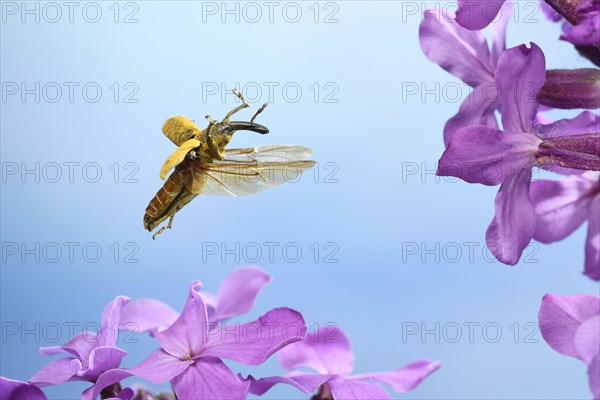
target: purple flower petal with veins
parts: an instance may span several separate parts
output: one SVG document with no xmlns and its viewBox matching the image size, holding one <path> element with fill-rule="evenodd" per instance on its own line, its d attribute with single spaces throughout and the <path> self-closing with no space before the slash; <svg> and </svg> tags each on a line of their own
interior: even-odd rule
<svg viewBox="0 0 600 400">
<path fill-rule="evenodd" d="M 208 316 L 209 321 L 213 323 L 218 323 L 226 320 L 232 317 L 244 314 L 252 310 L 257 297 L 261 290 L 271 282 L 271 278 L 269 274 L 260 268 L 256 267 L 248 267 L 238 269 L 228 274 L 222 282 L 215 297 L 210 298 L 210 302 L 206 301 L 208 296 L 202 294 L 207 306 Z"/>
<path fill-rule="evenodd" d="M 178 318 L 179 314 L 165 303 L 155 299 L 137 299 L 129 302 L 122 311 L 120 322 L 120 330 L 132 330 L 138 333 L 165 329 L 169 326 Z"/>
<path fill-rule="evenodd" d="M 600 297 L 592 295 L 579 295 L 567 296 L 548 293 L 544 296 L 538 317 L 540 330 L 545 341 L 555 350 L 562 354 L 579 359 L 588 365 L 589 385 L 595 399 L 600 399 L 600 377 L 599 373 L 600 351 Z"/>
<path fill-rule="evenodd" d="M 497 16 L 506 0 L 458 0 L 459 7 L 457 11 L 457 16 L 456 21 L 462 26 L 470 30 L 480 30 L 488 26 Z"/>
<path fill-rule="evenodd" d="M 378 383 L 388 384 L 397 392 L 406 392 L 415 388 L 428 376 L 440 367 L 440 363 L 426 360 L 419 360 L 395 371 L 350 376 L 355 362 L 347 336 L 339 329 L 333 330 L 326 328 L 322 328 L 315 332 L 309 333 L 304 341 L 293 344 L 283 349 L 277 354 L 281 364 L 285 369 L 312 368 L 317 373 L 292 372 L 285 376 L 276 376 L 258 379 L 249 376 L 247 380 L 251 382 L 250 393 L 261 395 L 277 384 L 284 383 L 295 387 L 305 393 L 310 394 L 319 389 L 319 394 L 314 398 L 325 399 L 329 394 L 335 399 L 391 399 L 389 395 Z"/>
<path fill-rule="evenodd" d="M 493 27 L 491 52 L 482 33 L 469 30 L 456 23 L 453 13 L 444 14 L 440 9 L 425 11 L 423 21 L 420 26 L 419 37 L 421 47 L 427 58 L 475 89 L 462 103 L 457 114 L 449 120 L 444 128 L 444 139 L 446 146 L 455 131 L 466 126 L 484 125 L 497 130 L 498 126 L 494 112 L 499 106 L 499 100 L 494 81 L 497 63 L 501 53 L 505 50 L 505 36 L 506 26 L 510 12 L 506 5 L 503 9 L 502 18 Z"/>
<path fill-rule="evenodd" d="M 40 388 L 32 384 L 0 377 L 0 399 L 5 400 L 47 400 L 47 398 Z"/>
<path fill-rule="evenodd" d="M 596 172 L 587 172 L 581 175 L 570 176 L 561 180 L 541 180 L 533 181 L 530 190 L 530 198 L 534 206 L 537 220 L 533 238 L 543 243 L 550 243 L 564 239 L 573 232 L 587 220 L 588 224 L 588 234 L 586 242 L 585 263 L 585 275 L 596 280 L 600 280 L 600 174 Z"/>
</svg>

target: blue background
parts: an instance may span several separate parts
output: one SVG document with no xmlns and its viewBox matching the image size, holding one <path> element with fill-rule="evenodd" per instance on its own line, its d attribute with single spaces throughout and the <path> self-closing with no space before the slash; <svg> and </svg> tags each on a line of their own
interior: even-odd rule
<svg viewBox="0 0 600 400">
<path fill-rule="evenodd" d="M 27 84 L 57 82 L 64 90 L 57 103 L 10 95 L 1 102 L 1 156 L 4 168 L 40 165 L 40 177 L 19 174 L 3 176 L 1 199 L 3 258 L 0 272 L 2 333 L 0 375 L 25 381 L 51 359 L 38 354 L 38 347 L 66 342 L 69 322 L 98 323 L 103 306 L 118 294 L 158 298 L 181 310 L 190 281 L 199 278 L 212 293 L 227 273 L 248 263 L 255 253 L 240 252 L 257 242 L 264 255 L 257 261 L 275 280 L 261 295 L 252 313 L 235 320 L 248 321 L 279 305 L 300 309 L 310 327 L 335 322 L 351 337 L 356 357 L 355 373 L 392 370 L 421 357 L 441 361 L 444 366 L 414 391 L 394 397 L 416 399 L 590 399 L 585 364 L 552 351 L 536 328 L 540 300 L 545 293 L 597 293 L 599 286 L 582 275 L 585 226 L 563 241 L 552 245 L 532 244 L 516 267 L 502 265 L 483 252 L 485 230 L 492 217 L 495 188 L 436 178 L 432 172 L 443 150 L 442 127 L 460 104 L 452 88 L 460 87 L 460 99 L 469 93 L 464 85 L 424 57 L 417 42 L 421 12 L 436 2 L 346 1 L 316 4 L 320 12 L 316 23 L 313 2 L 298 3 L 303 14 L 295 24 L 282 18 L 283 1 L 269 23 L 266 6 L 259 2 L 263 18 L 252 24 L 255 9 L 240 8 L 240 19 L 221 14 L 222 2 L 210 3 L 220 9 L 215 16 L 203 12 L 203 3 L 149 1 L 117 4 L 120 14 L 116 23 L 113 2 L 98 2 L 103 16 L 94 24 L 82 17 L 83 1 L 75 10 L 72 24 L 63 5 L 59 22 L 35 21 L 33 16 L 3 15 L 1 30 L 1 81 Z M 247 95 L 254 109 L 269 98 L 266 82 L 277 82 L 271 104 L 257 120 L 270 128 L 271 134 L 236 133 L 231 148 L 288 142 L 311 147 L 319 165 L 295 182 L 255 196 L 241 198 L 199 197 L 176 216 L 173 229 L 154 241 L 142 226 L 142 212 L 161 184 L 157 171 L 174 147 L 161 133 L 162 122 L 172 115 L 183 114 L 203 125 L 205 113 L 219 119 L 235 105 L 232 94 L 222 97 L 221 84 L 228 89 L 250 83 Z M 588 66 L 567 43 L 558 41 L 560 26 L 546 21 L 534 2 L 522 2 L 507 35 L 509 47 L 534 40 L 545 51 L 548 68 Z M 122 365 L 132 367 L 157 346 L 148 338 L 137 334 L 138 342 L 121 344 L 129 353 Z M 30 248 L 56 243 L 64 250 L 57 262 L 24 254 L 22 242 Z M 282 373 L 275 356 L 258 368 L 230 364 L 236 371 L 262 376 Z M 87 384 L 73 383 L 46 390 L 51 399 L 77 398 Z M 83 99 L 80 88 L 89 81 L 101 86 L 103 95 L 94 104 Z M 435 90 L 436 82 L 448 94 L 403 96 L 407 84 Z M 88 262 L 80 252 L 87 242 L 103 250 L 98 263 Z M 266 398 L 303 398 L 295 389 L 279 385 Z M 296 243 L 303 255 L 294 263 L 280 251 L 286 243 Z M 438 331 L 438 335 L 403 335 L 403 325 Z M 81 165 L 97 162 L 103 175 L 95 184 L 93 169 L 82 177 Z M 291 82 L 303 89 L 297 102 L 292 88 L 284 97 L 283 86 Z M 62 178 L 52 184 L 51 163 L 61 164 Z M 71 263 L 63 242 L 79 242 Z M 71 104 L 64 82 L 79 82 Z M 239 262 L 222 251 L 239 243 Z M 273 260 L 269 259 L 264 242 L 278 242 Z M 137 86 L 136 103 L 124 103 L 124 95 Z M 66 162 L 80 162 L 70 183 Z M 8 242 L 19 244 L 19 254 L 11 255 L 5 251 Z M 220 93 L 210 96 L 202 87 L 217 83 Z M 214 256 L 205 252 L 207 244 L 216 243 L 220 252 Z M 117 103 L 110 87 L 116 81 L 121 89 Z M 478 323 L 470 341 L 466 323 Z M 123 23 L 123 18 L 134 11 L 137 22 Z M 334 104 L 323 99 L 337 87 Z M 333 11 L 338 22 L 322 22 Z M 254 111 L 245 110 L 237 118 L 248 119 Z M 321 87 L 318 101 L 314 97 L 314 83 Z M 39 333 L 21 336 L 25 328 Z M 334 248 L 333 262 L 324 261 Z M 554 118 L 574 113 L 550 113 Z M 471 258 L 467 246 L 476 248 Z M 456 338 L 456 324 L 463 330 Z M 8 334 L 17 325 L 19 333 Z"/>
</svg>

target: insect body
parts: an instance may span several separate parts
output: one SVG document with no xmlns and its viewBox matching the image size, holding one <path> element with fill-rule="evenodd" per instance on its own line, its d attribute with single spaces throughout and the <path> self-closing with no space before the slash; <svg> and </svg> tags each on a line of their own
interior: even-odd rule
<svg viewBox="0 0 600 400">
<path fill-rule="evenodd" d="M 248 107 L 241 94 L 236 92 L 243 103 L 231 111 L 218 123 L 208 116 L 209 126 L 201 131 L 194 122 L 182 116 L 176 116 L 167 120 L 163 126 L 163 133 L 179 148 L 167 158 L 160 171 L 161 178 L 165 179 L 169 171 L 174 168 L 164 184 L 147 206 L 144 218 L 144 227 L 150 232 L 169 217 L 169 222 L 155 233 L 153 237 L 171 228 L 174 215 L 199 194 L 241 196 L 259 192 L 295 179 L 299 175 L 313 166 L 316 162 L 305 159 L 311 154 L 311 150 L 305 147 L 289 145 L 272 145 L 241 149 L 225 149 L 233 134 L 239 130 L 248 130 L 264 134 L 268 133 L 268 129 L 262 125 L 254 123 L 254 119 L 266 106 L 266 102 L 249 121 L 230 121 L 230 117 L 239 110 Z"/>
</svg>

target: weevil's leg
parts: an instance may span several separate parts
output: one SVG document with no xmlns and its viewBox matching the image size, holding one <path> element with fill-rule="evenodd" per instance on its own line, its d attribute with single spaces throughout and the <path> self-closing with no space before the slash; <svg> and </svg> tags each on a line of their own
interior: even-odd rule
<svg viewBox="0 0 600 400">
<path fill-rule="evenodd" d="M 207 128 L 206 129 L 207 141 L 210 143 L 212 143 L 212 137 L 211 132 L 212 128 L 216 123 L 216 122 L 210 115 L 206 115 L 205 117 L 209 122 L 209 124 Z"/>
<path fill-rule="evenodd" d="M 223 160 L 224 158 L 224 154 L 213 141 L 213 137 L 211 135 L 207 135 L 207 141 L 208 147 L 214 158 L 218 159 L 219 160 Z"/>
<path fill-rule="evenodd" d="M 215 122 L 213 121 L 211 117 L 207 115 L 206 117 L 210 122 L 209 127 L 208 125 L 207 131 L 206 142 L 210 151 L 216 159 L 221 160 L 225 159 L 224 158 L 224 154 L 218 147 L 214 142 L 213 137 L 210 133 L 213 126 Z"/>
<path fill-rule="evenodd" d="M 252 125 L 254 121 L 257 116 L 264 111 L 264 109 L 268 106 L 269 102 L 270 101 L 267 101 L 259 108 L 252 118 L 251 118 L 250 122 Z"/>
<path fill-rule="evenodd" d="M 205 117 L 209 122 L 209 128 L 217 122 L 209 115 L 206 115 Z"/>
<path fill-rule="evenodd" d="M 232 110 L 228 113 L 226 115 L 223 119 L 224 122 L 227 122 L 232 115 L 241 110 L 250 107 L 246 101 L 245 100 L 241 92 L 240 92 L 233 88 L 233 92 L 242 102 L 243 103 Z"/>
<path fill-rule="evenodd" d="M 212 141 L 211 130 L 213 126 L 214 126 L 216 122 L 210 115 L 206 115 L 205 117 L 209 122 L 209 124 L 207 128 L 206 127 L 207 136 L 207 140 Z"/>
<path fill-rule="evenodd" d="M 156 236 L 160 235 L 161 234 L 167 229 L 171 229 L 172 226 L 175 213 L 175 212 L 172 214 L 171 215 L 169 221 L 167 225 L 160 228 L 152 237 L 153 240 L 155 240 Z"/>
</svg>

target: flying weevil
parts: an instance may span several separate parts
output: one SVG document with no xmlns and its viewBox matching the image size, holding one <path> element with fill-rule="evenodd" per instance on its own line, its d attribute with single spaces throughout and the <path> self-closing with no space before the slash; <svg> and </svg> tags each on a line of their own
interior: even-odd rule
<svg viewBox="0 0 600 400">
<path fill-rule="evenodd" d="M 249 107 L 242 94 L 234 90 L 236 95 L 243 103 L 226 114 L 222 121 L 218 122 L 207 115 L 208 125 L 203 131 L 191 120 L 183 116 L 175 116 L 168 119 L 161 128 L 163 132 L 178 148 L 165 161 L 160 171 L 160 178 L 166 181 L 147 206 L 144 217 L 144 227 L 150 232 L 168 218 L 168 223 L 153 234 L 153 238 L 171 228 L 175 214 L 199 194 L 240 196 L 253 194 L 296 179 L 298 175 L 310 169 L 316 162 L 305 159 L 313 153 L 309 148 L 292 145 L 266 145 L 253 148 L 233 149 L 225 149 L 236 131 L 247 130 L 263 134 L 269 133 L 268 128 L 253 121 L 266 107 L 268 103 L 263 104 L 249 121 L 230 121 L 230 117 L 239 111 Z M 174 167 L 174 171 L 167 178 L 167 174 Z"/>
</svg>

